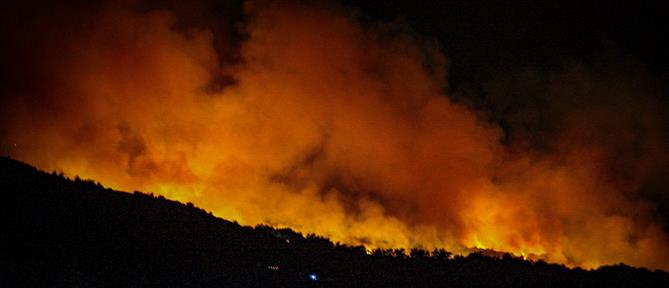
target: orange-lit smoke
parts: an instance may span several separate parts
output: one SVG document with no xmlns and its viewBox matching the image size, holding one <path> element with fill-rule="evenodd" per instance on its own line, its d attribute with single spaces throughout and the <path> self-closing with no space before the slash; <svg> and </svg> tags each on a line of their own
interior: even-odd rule
<svg viewBox="0 0 669 288">
<path fill-rule="evenodd" d="M 411 36 L 404 27 L 389 24 L 362 28 L 346 9 L 329 5 L 273 5 L 247 4 L 246 38 L 240 47 L 240 62 L 220 69 L 212 32 L 204 28 L 176 29 L 177 17 L 169 11 L 138 12 L 127 9 L 104 9 L 87 16 L 64 37 L 41 37 L 44 47 L 26 65 L 41 70 L 29 87 L 3 91 L 2 152 L 47 170 L 59 170 L 97 180 L 116 189 L 148 191 L 193 203 L 219 216 L 246 224 L 267 223 L 319 234 L 344 243 L 381 247 L 441 247 L 460 253 L 470 247 L 496 249 L 567 264 L 589 267 L 620 262 L 647 267 L 669 269 L 668 237 L 650 214 L 651 205 L 628 195 L 637 189 L 638 180 L 614 182 L 605 168 L 612 153 L 606 143 L 582 140 L 595 133 L 581 127 L 583 122 L 565 124 L 551 153 L 541 153 L 501 144 L 502 130 L 462 104 L 457 104 L 444 94 L 446 59 L 433 45 Z M 231 76 L 237 82 L 220 90 L 206 88 L 221 75 Z"/>
</svg>

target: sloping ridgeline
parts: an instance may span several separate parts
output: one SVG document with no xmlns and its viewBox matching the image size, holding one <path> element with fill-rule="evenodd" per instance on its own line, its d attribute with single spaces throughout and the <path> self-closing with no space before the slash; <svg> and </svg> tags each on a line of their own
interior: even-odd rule
<svg viewBox="0 0 669 288">
<path fill-rule="evenodd" d="M 2 196 L 2 224 L 1 287 L 609 287 L 613 286 L 636 287 L 669 287 L 669 273 L 618 265 L 588 271 L 540 262 L 530 262 L 508 256 L 493 258 L 475 254 L 464 257 L 450 257 L 448 252 L 426 253 L 422 251 L 376 251 L 369 256 L 363 248 L 335 245 L 326 239 L 312 235 L 305 237 L 288 229 L 276 229 L 266 226 L 246 227 L 218 218 L 190 204 L 185 204 L 137 192 L 131 194 L 107 189 L 89 180 L 70 180 L 57 173 L 47 174 L 25 164 L 6 158 L 0 158 L 0 192 Z"/>
</svg>

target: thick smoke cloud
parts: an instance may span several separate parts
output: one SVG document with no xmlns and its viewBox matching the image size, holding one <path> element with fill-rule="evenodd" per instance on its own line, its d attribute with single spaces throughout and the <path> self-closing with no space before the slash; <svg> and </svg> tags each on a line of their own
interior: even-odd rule
<svg viewBox="0 0 669 288">
<path fill-rule="evenodd" d="M 506 96 L 536 90 L 538 107 L 493 114 L 504 119 L 505 129 L 489 121 L 491 114 L 453 101 L 445 94 L 447 61 L 436 45 L 412 35 L 401 23 L 361 25 L 350 10 L 331 3 L 283 4 L 257 2 L 245 3 L 243 17 L 230 11 L 236 21 L 194 17 L 208 9 L 129 2 L 102 8 L 72 5 L 39 11 L 17 8 L 4 17 L 9 58 L 3 70 L 7 82 L 2 91 L 1 152 L 48 170 L 60 170 L 98 180 L 117 189 L 149 191 L 194 204 L 245 224 L 268 223 L 321 234 L 340 242 L 378 247 L 441 247 L 461 253 L 469 247 L 490 248 L 572 265 L 594 266 L 620 262 L 668 270 L 668 239 L 656 212 L 657 186 L 650 180 L 666 175 L 666 136 L 661 131 L 661 113 L 649 95 L 658 94 L 643 76 L 628 78 L 635 67 L 593 67 L 573 64 L 551 73 L 530 71 L 482 84 L 494 103 L 503 103 Z M 517 107 L 510 97 L 508 107 Z"/>
</svg>

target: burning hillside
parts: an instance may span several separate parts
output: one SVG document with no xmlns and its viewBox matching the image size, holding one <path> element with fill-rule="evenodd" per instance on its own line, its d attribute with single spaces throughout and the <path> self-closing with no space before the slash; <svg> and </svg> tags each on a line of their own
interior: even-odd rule
<svg viewBox="0 0 669 288">
<path fill-rule="evenodd" d="M 530 135 L 510 135 L 485 110 L 452 100 L 446 81 L 448 62 L 436 43 L 415 35 L 402 23 L 363 23 L 352 9 L 330 3 L 273 4 L 262 1 L 246 3 L 233 24 L 221 19 L 215 29 L 208 23 L 191 23 L 187 16 L 200 10 L 146 5 L 131 1 L 102 7 L 48 7 L 36 12 L 20 8 L 3 13 L 3 33 L 14 56 L 5 66 L 8 82 L 2 89 L 0 133 L 0 152 L 42 168 L 99 180 L 117 189 L 151 191 L 172 199 L 193 203 L 221 217 L 252 225 L 263 223 L 319 234 L 344 243 L 375 248 L 440 248 L 463 253 L 471 247 L 497 250 L 574 266 L 592 267 L 621 262 L 638 266 L 669 269 L 669 237 L 656 213 L 656 204 L 641 193 L 667 173 L 666 135 L 654 97 L 642 98 L 630 105 L 630 90 L 645 95 L 656 93 L 642 78 L 618 81 L 620 75 L 582 66 L 551 75 L 552 88 L 545 91 L 551 110 L 544 117 L 556 117 L 561 120 L 541 138 L 547 145 L 537 145 Z M 555 100 L 566 91 L 576 96 L 571 101 Z"/>
</svg>

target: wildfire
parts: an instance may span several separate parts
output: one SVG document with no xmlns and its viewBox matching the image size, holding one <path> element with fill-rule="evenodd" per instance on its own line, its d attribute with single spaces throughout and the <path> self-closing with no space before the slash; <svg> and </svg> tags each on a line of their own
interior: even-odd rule
<svg viewBox="0 0 669 288">
<path fill-rule="evenodd" d="M 447 59 L 437 49 L 389 27 L 362 28 L 345 9 L 319 5 L 257 5 L 246 6 L 248 16 L 240 63 L 221 70 L 213 32 L 206 29 L 178 30 L 176 16 L 168 11 L 132 12 L 121 9 L 88 14 L 76 31 L 49 46 L 64 57 L 35 53 L 45 61 L 32 64 L 46 79 L 39 89 L 17 88 L 2 104 L 12 109 L 3 115 L 0 143 L 10 156 L 43 168 L 97 180 L 116 189 L 151 192 L 202 207 L 221 217 L 250 225 L 265 223 L 322 235 L 339 242 L 375 248 L 442 248 L 462 254 L 472 247 L 512 252 L 523 257 L 588 267 L 621 262 L 648 267 L 669 269 L 668 237 L 653 219 L 648 204 L 628 196 L 640 185 L 632 179 L 625 183 L 611 183 L 606 162 L 611 153 L 606 145 L 574 144 L 581 129 L 571 125 L 555 138 L 556 148 L 552 153 L 539 153 L 501 143 L 502 130 L 466 105 L 455 103 L 443 92 Z M 224 74 L 237 81 L 221 90 L 205 89 Z M 49 36 L 58 34 L 38 25 Z"/>
</svg>

